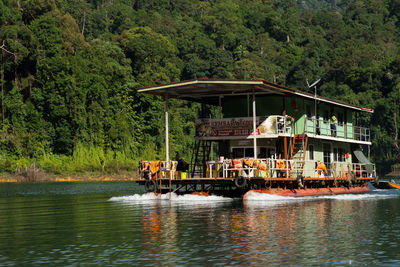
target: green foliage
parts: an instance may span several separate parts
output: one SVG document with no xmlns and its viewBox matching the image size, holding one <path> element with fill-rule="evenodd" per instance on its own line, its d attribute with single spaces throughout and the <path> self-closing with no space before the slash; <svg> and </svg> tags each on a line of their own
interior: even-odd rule
<svg viewBox="0 0 400 267">
<path fill-rule="evenodd" d="M 0 63 L 1 84 L 0 171 L 14 172 L 18 165 L 30 165 L 35 159 L 38 166 L 49 172 L 59 173 L 96 172 L 115 172 L 133 170 L 138 158 L 158 159 L 164 157 L 164 104 L 161 98 L 137 93 L 133 88 L 194 78 L 218 78 L 263 79 L 299 89 L 306 89 L 306 78 L 311 81 L 322 77 L 319 94 L 374 109 L 372 117 L 360 116 L 359 121 L 372 126 L 373 141 L 372 154 L 381 170 L 400 162 L 399 136 L 400 128 L 399 92 L 400 72 L 399 46 L 400 8 L 399 1 L 390 0 L 322 1 L 310 0 L 302 1 L 286 0 L 282 1 L 236 0 L 210 1 L 191 0 L 187 1 L 136 1 L 34 0 L 14 1 L 0 1 Z M 169 100 L 171 156 L 177 151 L 188 159 L 193 142 L 194 129 L 193 122 L 200 112 L 200 105 L 179 100 Z"/>
<path fill-rule="evenodd" d="M 114 39 L 123 49 L 126 56 L 130 59 L 133 73 L 137 80 L 141 82 L 141 85 L 149 85 L 153 83 L 166 83 L 178 80 L 181 71 L 177 68 L 176 63 L 177 59 L 175 57 L 176 49 L 168 39 L 160 34 L 156 33 L 149 27 L 137 27 L 122 32 L 122 34 L 115 37 Z"/>
</svg>

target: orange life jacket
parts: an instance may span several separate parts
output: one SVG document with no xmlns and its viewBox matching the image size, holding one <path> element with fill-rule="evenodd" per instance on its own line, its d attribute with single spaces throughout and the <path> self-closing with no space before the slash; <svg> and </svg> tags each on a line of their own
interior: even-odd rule
<svg viewBox="0 0 400 267">
<path fill-rule="evenodd" d="M 266 165 L 264 163 L 260 162 L 259 164 L 258 162 L 256 168 L 262 171 L 266 171 Z"/>
<path fill-rule="evenodd" d="M 152 179 L 155 179 L 157 175 L 161 168 L 161 161 L 159 160 L 160 161 L 155 161 L 150 163 L 150 170 L 152 174 Z"/>
<path fill-rule="evenodd" d="M 320 162 L 317 166 L 318 173 L 320 174 L 322 170 L 325 174 L 327 174 L 327 170 L 326 165 L 322 162 Z"/>
<path fill-rule="evenodd" d="M 247 161 L 244 157 L 243 159 L 243 163 L 251 168 L 253 167 L 254 163 L 254 159 L 252 158 L 248 160 Z"/>
<path fill-rule="evenodd" d="M 231 166 L 229 167 L 237 169 L 239 168 L 242 168 L 242 164 L 241 160 L 238 160 L 232 159 L 230 164 Z"/>
<path fill-rule="evenodd" d="M 281 169 L 285 169 L 285 161 L 282 159 L 278 159 L 277 162 L 277 168 Z"/>
</svg>

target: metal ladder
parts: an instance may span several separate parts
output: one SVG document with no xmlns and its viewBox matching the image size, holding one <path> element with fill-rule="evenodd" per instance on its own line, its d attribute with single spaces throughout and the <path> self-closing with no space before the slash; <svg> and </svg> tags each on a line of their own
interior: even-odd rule
<svg viewBox="0 0 400 267">
<path fill-rule="evenodd" d="M 210 158 L 211 146 L 212 142 L 211 141 L 201 140 L 195 140 L 195 144 L 194 145 L 191 159 L 190 164 L 191 171 L 190 172 L 192 179 L 197 174 L 201 177 L 206 177 L 206 172 L 207 168 L 206 163 L 209 159 Z M 200 157 L 202 154 L 203 158 L 201 159 Z M 197 172 L 196 170 L 197 167 Z"/>
<path fill-rule="evenodd" d="M 294 161 L 294 170 L 298 171 L 297 172 L 297 175 L 302 175 L 303 173 L 305 161 L 307 144 L 308 144 L 308 136 L 305 134 L 300 134 L 296 135 L 296 133 L 293 138 L 293 140 L 291 152 L 291 157 L 290 159 Z"/>
</svg>

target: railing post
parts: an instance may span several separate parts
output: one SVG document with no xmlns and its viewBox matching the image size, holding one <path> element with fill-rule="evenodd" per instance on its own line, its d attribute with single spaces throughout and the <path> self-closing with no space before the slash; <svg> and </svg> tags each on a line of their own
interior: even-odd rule
<svg viewBox="0 0 400 267">
<path fill-rule="evenodd" d="M 166 160 L 168 163 L 169 159 L 169 132 L 168 115 L 168 95 L 166 95 L 165 100 L 165 133 L 166 151 Z"/>
<path fill-rule="evenodd" d="M 253 143 L 254 155 L 254 159 L 257 159 L 257 139 L 256 133 L 257 135 L 256 118 L 256 106 L 255 93 L 253 88 L 253 95 L 252 93 L 253 99 L 252 98 L 253 102 L 252 104 L 253 108 Z"/>
</svg>

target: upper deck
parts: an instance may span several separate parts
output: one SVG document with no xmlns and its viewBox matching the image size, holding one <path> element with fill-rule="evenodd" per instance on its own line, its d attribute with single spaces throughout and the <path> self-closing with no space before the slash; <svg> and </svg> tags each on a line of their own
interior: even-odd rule
<svg viewBox="0 0 400 267">
<path fill-rule="evenodd" d="M 221 112 L 217 118 L 200 119 L 196 124 L 196 139 L 208 140 L 275 138 L 297 134 L 307 134 L 308 137 L 332 141 L 371 145 L 369 128 L 359 125 L 359 113 L 372 113 L 373 110 L 361 107 L 298 90 L 261 80 L 232 80 L 198 79 L 196 80 L 183 81 L 138 89 L 139 92 L 162 96 L 166 99 L 175 98 L 212 105 L 219 106 Z M 338 119 L 334 124 L 335 130 L 332 130 L 331 120 L 334 116 Z"/>
<path fill-rule="evenodd" d="M 268 138 L 289 137 L 295 134 L 306 134 L 310 137 L 318 139 L 364 144 L 371 144 L 370 128 L 361 127 L 348 123 L 341 123 L 336 126 L 336 131 L 332 132 L 330 122 L 321 118 L 317 119 L 304 117 L 297 120 L 288 118 L 289 117 L 278 115 L 272 115 L 267 117 L 256 116 L 256 123 L 257 127 L 254 137 L 252 125 L 252 117 L 222 118 L 224 119 L 198 119 L 196 122 L 196 138 L 200 140 L 227 140 L 242 139 L 263 138 Z M 302 122 L 306 127 L 297 128 L 296 125 L 302 125 Z"/>
</svg>

